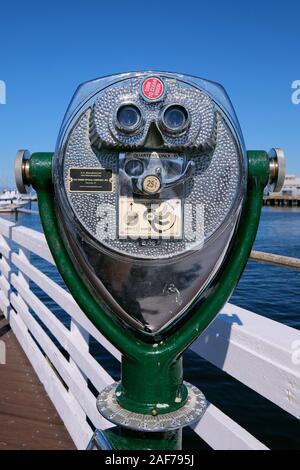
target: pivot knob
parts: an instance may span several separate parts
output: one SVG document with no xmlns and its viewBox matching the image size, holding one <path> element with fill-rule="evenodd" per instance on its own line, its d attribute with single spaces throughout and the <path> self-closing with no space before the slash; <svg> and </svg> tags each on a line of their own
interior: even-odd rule
<svg viewBox="0 0 300 470">
<path fill-rule="evenodd" d="M 268 187 L 269 192 L 280 192 L 283 186 L 285 178 L 285 160 L 284 151 L 280 148 L 272 148 L 269 152 L 269 164 L 270 174 L 269 178 Z"/>
<path fill-rule="evenodd" d="M 28 194 L 28 188 L 27 184 L 28 184 L 30 180 L 29 175 L 29 166 L 30 152 L 27 150 L 18 150 L 15 161 L 15 177 L 17 189 L 19 193 L 24 194 Z"/>
</svg>

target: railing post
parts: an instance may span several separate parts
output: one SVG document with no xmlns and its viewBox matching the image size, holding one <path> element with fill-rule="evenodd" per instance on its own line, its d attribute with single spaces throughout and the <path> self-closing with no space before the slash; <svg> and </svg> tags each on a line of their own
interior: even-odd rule
<svg viewBox="0 0 300 470">
<path fill-rule="evenodd" d="M 10 302 L 11 284 L 10 280 L 12 265 L 11 259 L 12 253 L 11 245 L 12 237 L 12 229 L 15 224 L 11 223 L 7 223 L 7 226 L 0 230 L 0 305 L 4 314 L 5 318 L 9 321 Z"/>
<path fill-rule="evenodd" d="M 28 277 L 29 276 L 24 275 L 20 269 L 18 269 L 17 274 L 21 284 L 26 288 L 30 289 L 30 281 Z M 24 248 L 19 246 L 18 253 L 20 258 L 26 262 L 30 262 L 30 251 Z M 20 297 L 25 304 L 29 311 L 29 307 L 30 307 L 26 301 L 27 300 L 23 298 L 19 292 L 17 292 L 17 296 Z"/>
<path fill-rule="evenodd" d="M 71 323 L 70 328 L 71 334 L 76 342 L 76 344 L 79 350 L 89 352 L 89 333 L 85 330 L 71 317 Z M 87 377 L 84 373 L 78 366 L 70 355 L 69 361 L 72 368 L 72 373 L 78 385 L 82 387 L 88 387 L 88 381 Z M 76 412 L 80 415 L 83 420 L 86 420 L 86 414 L 77 401 L 76 396 L 72 394 L 72 389 L 70 389 L 69 392 L 74 397 L 76 405 Z"/>
</svg>

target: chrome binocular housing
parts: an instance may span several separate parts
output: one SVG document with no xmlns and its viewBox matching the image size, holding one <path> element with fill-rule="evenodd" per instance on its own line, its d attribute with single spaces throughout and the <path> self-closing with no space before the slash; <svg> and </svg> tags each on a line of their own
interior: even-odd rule
<svg viewBox="0 0 300 470">
<path fill-rule="evenodd" d="M 75 93 L 62 124 L 53 161 L 53 178 L 57 220 L 71 259 L 91 293 L 113 318 L 143 335 L 160 338 L 199 306 L 217 279 L 217 274 L 224 261 L 233 239 L 245 198 L 247 186 L 247 160 L 242 134 L 234 110 L 224 89 L 216 83 L 186 75 L 152 71 L 118 74 L 82 84 Z M 284 177 L 282 150 L 274 149 L 270 154 L 270 190 L 280 190 Z M 20 150 L 16 162 L 16 179 L 19 192 L 25 192 L 28 178 L 27 153 Z"/>
</svg>

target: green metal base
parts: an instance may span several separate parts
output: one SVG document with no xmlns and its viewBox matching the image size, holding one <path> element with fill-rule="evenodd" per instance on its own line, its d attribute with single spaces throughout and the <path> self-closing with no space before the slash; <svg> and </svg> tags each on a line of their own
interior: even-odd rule
<svg viewBox="0 0 300 470">
<path fill-rule="evenodd" d="M 169 362 L 165 361 L 161 362 L 158 354 L 157 361 L 147 367 L 139 360 L 127 356 L 122 356 L 122 373 L 121 384 L 118 388 L 116 394 L 118 403 L 124 408 L 137 413 L 157 415 L 171 412 L 180 408 L 186 403 L 188 395 L 187 389 L 183 382 L 183 377 L 182 356 Z"/>
<path fill-rule="evenodd" d="M 146 432 L 164 432 L 178 429 L 192 424 L 200 419 L 204 413 L 207 407 L 207 403 L 204 394 L 196 387 L 186 382 L 184 384 L 188 391 L 188 398 L 186 403 L 179 408 L 173 411 L 166 411 L 167 407 L 163 404 L 157 403 L 156 408 L 164 407 L 164 413 L 159 413 L 144 414 L 129 410 L 121 406 L 117 401 L 117 394 L 116 390 L 118 383 L 111 384 L 103 389 L 100 393 L 97 399 L 97 407 L 102 416 L 115 424 L 131 430 Z"/>
<path fill-rule="evenodd" d="M 112 446 L 114 450 L 182 450 L 182 429 L 172 431 L 156 433 L 139 432 L 125 429 L 120 427 L 116 427 L 105 431 L 105 435 Z"/>
</svg>

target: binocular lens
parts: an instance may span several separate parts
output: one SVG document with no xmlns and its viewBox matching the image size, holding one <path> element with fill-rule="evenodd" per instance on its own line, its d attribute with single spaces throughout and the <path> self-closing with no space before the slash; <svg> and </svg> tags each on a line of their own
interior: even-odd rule
<svg viewBox="0 0 300 470">
<path fill-rule="evenodd" d="M 186 125 L 188 121 L 188 114 L 186 110 L 183 106 L 175 105 L 171 105 L 173 106 L 170 106 L 164 111 L 163 116 L 163 123 L 166 128 L 172 131 L 178 131 L 183 130 Z"/>
<path fill-rule="evenodd" d="M 120 128 L 124 130 L 128 130 L 129 131 L 134 130 L 139 126 L 141 119 L 141 114 L 139 110 L 136 106 L 132 105 L 123 105 L 118 109 L 117 114 L 117 122 Z"/>
</svg>

